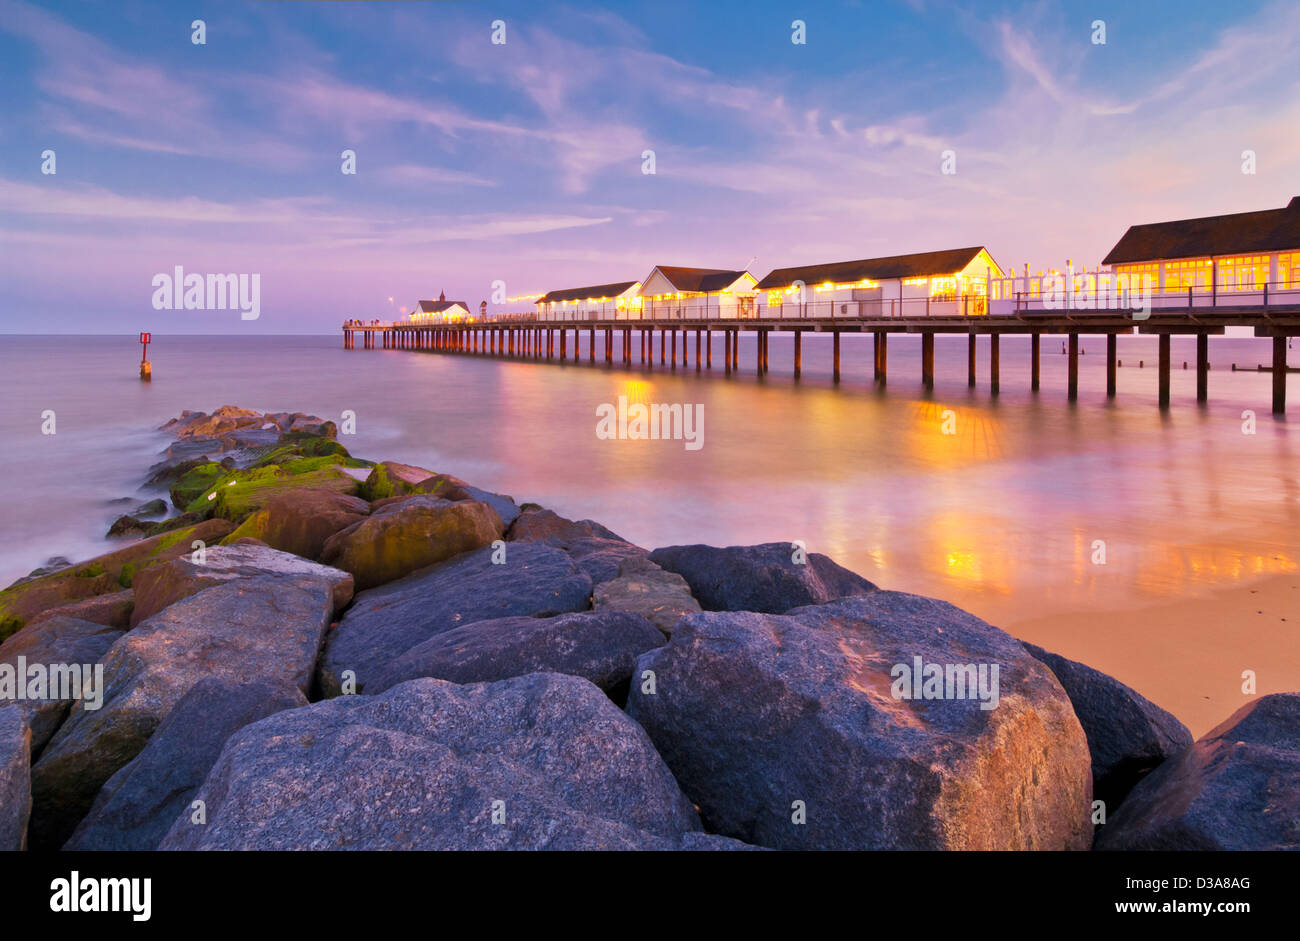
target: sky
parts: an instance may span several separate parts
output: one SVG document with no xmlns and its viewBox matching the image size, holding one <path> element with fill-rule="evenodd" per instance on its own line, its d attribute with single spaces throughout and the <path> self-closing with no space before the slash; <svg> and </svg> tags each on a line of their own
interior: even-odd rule
<svg viewBox="0 0 1300 941">
<path fill-rule="evenodd" d="M 511 299 L 559 288 L 644 279 L 655 263 L 752 270 L 984 244 L 1004 267 L 1095 266 L 1131 224 L 1284 206 L 1300 186 L 1300 3 L 1109 2 L 1059 3 L 940 2 L 497 2 L 0 2 L 0 333 L 334 333 L 345 318 L 388 318 L 442 292 L 477 309 L 499 280 Z M 181 265 L 187 273 L 258 274 L 262 301 L 256 321 L 229 310 L 154 310 L 154 276 Z M 355 174 L 343 174 L 343 151 L 355 152 Z M 1245 150 L 1255 152 L 1255 173 L 1241 172 Z M 194 44 L 193 20 L 203 20 L 206 43 Z M 942 173 L 944 151 L 955 154 L 955 173 Z M 491 309 L 530 308 L 520 299 Z"/>
</svg>

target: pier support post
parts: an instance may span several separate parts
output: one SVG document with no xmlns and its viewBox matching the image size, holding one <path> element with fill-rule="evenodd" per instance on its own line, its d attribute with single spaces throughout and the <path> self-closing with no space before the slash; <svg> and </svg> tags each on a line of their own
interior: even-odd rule
<svg viewBox="0 0 1300 941">
<path fill-rule="evenodd" d="M 712 367 L 712 330 L 706 329 L 705 331 L 706 335 L 705 339 L 706 349 L 706 368 L 711 369 Z"/>
<path fill-rule="evenodd" d="M 675 370 L 677 363 L 676 357 L 677 355 L 677 335 L 678 331 L 675 327 L 670 330 L 671 336 L 671 364 Z"/>
<path fill-rule="evenodd" d="M 796 330 L 794 333 L 794 353 L 793 374 L 796 379 L 800 378 L 801 374 L 801 345 L 802 331 Z"/>
<path fill-rule="evenodd" d="M 732 351 L 733 361 L 732 366 L 734 371 L 739 371 L 739 339 L 740 329 L 733 330 Z"/>
<path fill-rule="evenodd" d="M 1117 393 L 1117 335 L 1111 332 L 1107 337 L 1107 398 L 1114 398 Z"/>
<path fill-rule="evenodd" d="M 1286 385 L 1287 377 L 1287 337 L 1281 335 L 1273 336 L 1272 377 L 1272 413 L 1278 415 L 1285 414 Z"/>
<path fill-rule="evenodd" d="M 766 333 L 763 329 L 759 328 L 756 333 L 756 375 L 762 376 L 764 372 L 764 348 Z"/>
<path fill-rule="evenodd" d="M 1208 373 L 1209 369 L 1208 352 L 1208 333 L 1199 333 L 1196 338 L 1197 348 L 1197 400 L 1205 403 L 1208 399 Z"/>
<path fill-rule="evenodd" d="M 840 330 L 832 331 L 833 335 L 833 382 L 839 383 L 841 375 L 841 353 Z"/>
<path fill-rule="evenodd" d="M 1041 336 L 1038 332 L 1031 334 L 1031 391 L 1038 391 L 1040 387 L 1040 366 Z"/>
<path fill-rule="evenodd" d="M 1078 334 L 1071 332 L 1068 338 L 1068 368 L 1067 397 L 1069 401 L 1077 401 L 1078 385 Z"/>
<path fill-rule="evenodd" d="M 1170 400 L 1171 339 L 1170 334 L 1162 332 L 1159 336 L 1158 391 L 1160 409 L 1169 408 Z"/>
<path fill-rule="evenodd" d="M 593 363 L 595 362 L 596 339 L 596 331 L 594 326 L 590 328 L 589 335 L 589 361 Z"/>
<path fill-rule="evenodd" d="M 695 332 L 695 366 L 698 372 L 701 368 L 701 348 L 702 342 L 701 329 L 697 328 Z"/>
<path fill-rule="evenodd" d="M 928 389 L 933 388 L 934 374 L 934 333 L 930 331 L 922 332 L 922 382 L 924 387 Z"/>
<path fill-rule="evenodd" d="M 997 396 L 1000 390 L 1000 334 L 993 332 L 990 336 L 990 390 L 992 395 Z"/>
<path fill-rule="evenodd" d="M 968 386 L 973 388 L 976 384 L 976 334 L 972 333 L 968 337 Z"/>
<path fill-rule="evenodd" d="M 878 370 L 878 376 L 879 382 L 883 385 L 887 383 L 888 332 L 882 331 L 878 335 L 878 355 L 879 359 Z"/>
<path fill-rule="evenodd" d="M 666 349 L 668 328 L 660 328 L 660 359 L 661 365 L 666 364 Z"/>
<path fill-rule="evenodd" d="M 732 339 L 730 330 L 723 330 L 724 338 L 724 374 L 729 375 L 731 371 L 731 347 Z"/>
</svg>

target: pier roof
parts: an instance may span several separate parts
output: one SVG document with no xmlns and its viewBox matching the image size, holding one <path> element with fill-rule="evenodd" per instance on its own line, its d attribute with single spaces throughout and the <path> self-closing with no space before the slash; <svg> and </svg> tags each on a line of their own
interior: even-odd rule
<svg viewBox="0 0 1300 941">
<path fill-rule="evenodd" d="M 729 270 L 697 268 L 657 265 L 654 270 L 659 272 L 678 292 L 708 293 L 727 289 L 748 272 L 741 270 Z M 645 283 L 650 283 L 648 276 Z"/>
<path fill-rule="evenodd" d="M 639 285 L 639 281 L 630 281 L 552 291 L 545 294 L 534 303 L 539 303 L 617 297 L 629 289 Z"/>
<path fill-rule="evenodd" d="M 1222 215 L 1131 226 L 1102 262 L 1108 265 L 1171 259 L 1277 251 L 1300 248 L 1300 196 L 1293 198 L 1285 208 Z"/>
<path fill-rule="evenodd" d="M 761 290 L 785 287 L 799 280 L 808 285 L 827 283 L 850 283 L 866 279 L 872 281 L 942 275 L 951 275 L 964 269 L 984 250 L 983 246 L 962 248 L 775 269 L 758 283 L 757 288 Z"/>
<path fill-rule="evenodd" d="M 430 300 L 419 300 L 415 312 L 422 313 L 439 313 L 444 312 L 458 306 L 468 311 L 469 308 L 466 302 L 462 301 Z"/>
</svg>

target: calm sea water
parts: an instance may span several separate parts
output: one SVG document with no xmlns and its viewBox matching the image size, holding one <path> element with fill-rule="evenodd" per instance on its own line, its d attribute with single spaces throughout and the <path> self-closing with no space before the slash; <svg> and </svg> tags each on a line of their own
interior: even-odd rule
<svg viewBox="0 0 1300 941">
<path fill-rule="evenodd" d="M 185 408 L 209 410 L 223 404 L 357 417 L 356 436 L 343 440 L 357 456 L 413 462 L 578 518 L 594 518 L 645 547 L 699 541 L 719 545 L 802 540 L 883 586 L 942 597 L 1004 626 L 1061 612 L 1131 610 L 1295 569 L 1300 547 L 1300 442 L 1296 424 L 1270 417 L 1270 375 L 1229 369 L 1269 361 L 1267 340 L 1213 338 L 1209 406 L 1196 405 L 1192 340 L 1174 339 L 1173 407 L 1163 414 L 1156 406 L 1155 338 L 1120 338 L 1119 398 L 1105 399 L 1103 338 L 1084 338 L 1078 403 L 1065 400 L 1066 361 L 1057 338 L 1044 337 L 1041 393 L 1029 392 L 1028 338 L 1003 338 L 1001 394 L 993 399 L 987 387 L 987 341 L 981 340 L 978 386 L 967 388 L 965 338 L 937 340 L 935 389 L 925 393 L 919 382 L 919 339 L 895 337 L 890 344 L 890 381 L 883 391 L 872 384 L 870 339 L 845 337 L 841 385 L 829 383 L 829 337 L 805 341 L 803 380 L 791 380 L 791 338 L 773 338 L 768 375 L 754 376 L 752 337 L 742 341 L 742 369 L 729 379 L 718 369 L 535 364 L 393 351 L 344 351 L 337 337 L 154 337 L 152 384 L 138 381 L 135 337 L 0 337 L 5 392 L 0 414 L 8 480 L 0 489 L 0 579 L 5 583 L 58 554 L 82 558 L 107 550 L 101 535 L 121 509 L 114 498 L 149 496 L 136 488 L 168 439 L 153 429 Z M 597 407 L 624 394 L 633 402 L 702 404 L 704 447 L 693 452 L 678 441 L 609 441 L 595 436 Z M 57 434 L 42 435 L 42 413 L 55 412 Z M 1242 434 L 1244 410 L 1256 412 L 1256 434 Z M 1093 564 L 1096 540 L 1105 542 L 1106 565 Z M 1291 399 L 1300 414 L 1300 382 L 1291 377 Z M 948 411 L 956 433 L 943 433 Z"/>
</svg>

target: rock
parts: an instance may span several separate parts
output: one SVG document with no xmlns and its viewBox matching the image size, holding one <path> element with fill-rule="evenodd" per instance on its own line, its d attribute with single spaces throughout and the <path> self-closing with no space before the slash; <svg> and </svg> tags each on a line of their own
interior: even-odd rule
<svg viewBox="0 0 1300 941">
<path fill-rule="evenodd" d="M 255 538 L 274 548 L 310 559 L 319 559 L 327 539 L 336 533 L 363 520 L 370 512 L 370 504 L 360 497 L 320 490 L 291 490 L 271 498 L 263 508 L 250 515 L 224 542 L 231 543 L 243 538 Z"/>
<path fill-rule="evenodd" d="M 134 593 L 132 589 L 123 590 L 95 596 L 76 602 L 54 608 L 47 609 L 33 616 L 27 623 L 27 629 L 52 618 L 65 617 L 124 630 L 130 626 L 130 618 L 134 605 Z"/>
<path fill-rule="evenodd" d="M 458 685 L 428 678 L 405 683 L 377 696 L 347 696 L 268 717 L 232 735 L 198 796 L 209 810 L 206 827 L 178 820 L 162 843 L 161 849 L 320 850 L 628 849 L 679 841 L 700 827 L 696 815 L 643 732 L 593 685 L 579 678 L 542 673 L 486 684 Z M 492 823 L 494 810 L 504 815 L 504 823 Z"/>
<path fill-rule="evenodd" d="M 491 507 L 498 515 L 507 528 L 519 517 L 521 511 L 510 497 L 484 490 L 468 485 L 462 485 L 461 487 L 469 499 L 485 503 Z"/>
<path fill-rule="evenodd" d="M 0 664 L 6 664 L 17 670 L 20 656 L 28 667 L 37 663 L 48 668 L 55 665 L 72 665 L 91 666 L 100 663 L 108 650 L 125 632 L 121 629 L 67 616 L 48 615 L 28 625 L 0 645 Z M 32 753 L 37 757 L 64 720 L 73 704 L 73 699 L 46 699 L 14 701 L 9 707 L 23 713 L 30 728 Z"/>
<path fill-rule="evenodd" d="M 1099 671 L 1028 643 L 1023 644 L 1030 654 L 1050 668 L 1065 690 L 1088 739 L 1091 757 L 1094 798 L 1105 802 L 1109 813 L 1113 812 L 1137 782 L 1159 764 L 1191 746 L 1193 738 L 1189 730 L 1173 716 L 1119 681 Z"/>
<path fill-rule="evenodd" d="M 511 527 L 508 538 L 513 541 L 551 541 L 557 544 L 593 537 L 627 543 L 623 539 L 602 525 L 591 520 L 573 521 L 559 516 L 551 510 L 541 509 L 528 509 L 521 512 Z"/>
<path fill-rule="evenodd" d="M 190 528 L 179 530 L 131 544 L 101 556 L 10 587 L 0 592 L 0 641 L 15 632 L 40 612 L 99 595 L 118 592 L 124 587 L 130 587 L 137 572 L 149 566 L 175 558 L 191 551 L 192 540 L 201 540 L 211 545 L 232 531 L 233 526 L 225 520 L 210 520 Z"/>
<path fill-rule="evenodd" d="M 309 688 L 320 644 L 333 612 L 332 585 L 324 578 L 307 576 L 259 576 L 216 585 L 173 604 L 130 631 L 113 645 L 103 659 L 106 690 L 100 710 L 73 709 L 32 769 L 33 811 L 30 831 L 33 848 L 57 848 L 65 842 L 110 777 L 139 754 L 158 725 L 190 689 L 207 676 L 243 683 L 260 679 L 290 683 L 305 694 Z"/>
<path fill-rule="evenodd" d="M 150 738 L 140 753 L 111 777 L 98 794 L 90 811 L 64 846 L 64 850 L 154 850 L 178 818 L 187 817 L 191 801 L 211 769 L 229 736 L 246 725 L 279 711 L 307 706 L 307 700 L 298 688 L 282 682 L 262 681 L 243 683 L 209 677 L 196 683 L 178 702 Z"/>
<path fill-rule="evenodd" d="M 31 734 L 20 710 L 12 705 L 0 705 L 0 852 L 25 850 L 31 801 L 29 774 L 30 770 Z"/>
<path fill-rule="evenodd" d="M 294 490 L 320 490 L 352 495 L 358 491 L 358 482 L 334 462 L 351 460 L 326 456 L 318 459 L 304 459 L 283 464 L 245 468 L 228 467 L 213 463 L 202 465 L 183 476 L 173 484 L 171 491 L 173 502 L 186 513 L 195 513 L 227 519 L 238 523 L 279 495 Z"/>
<path fill-rule="evenodd" d="M 163 500 L 155 498 L 139 506 L 133 511 L 131 515 L 137 517 L 161 516 L 166 514 L 167 510 L 167 505 Z"/>
<path fill-rule="evenodd" d="M 337 436 L 337 425 L 332 421 L 324 420 L 314 416 L 296 416 L 293 422 L 286 431 L 290 433 L 300 433 L 320 437 L 333 438 Z"/>
<path fill-rule="evenodd" d="M 180 437 L 213 437 L 245 426 L 255 426 L 261 423 L 261 414 L 254 410 L 229 406 L 222 406 L 209 415 L 201 412 L 184 412 L 180 420 L 173 420 L 164 425 L 160 430 L 167 430 Z"/>
<path fill-rule="evenodd" d="M 152 528 L 153 524 L 127 515 L 118 517 L 111 525 L 106 534 L 108 538 L 126 537 L 135 538 L 141 538 L 147 536 Z"/>
<path fill-rule="evenodd" d="M 693 597 L 685 580 L 678 574 L 665 571 L 647 558 L 634 556 L 621 563 L 618 578 L 596 585 L 593 598 L 593 610 L 605 609 L 638 613 L 648 619 L 665 635 L 671 636 L 673 627 L 681 617 L 702 610 Z"/>
<path fill-rule="evenodd" d="M 403 577 L 411 573 L 454 557 L 489 545 L 503 535 L 504 527 L 499 516 L 486 504 L 478 502 L 455 503 L 430 495 L 418 495 L 377 509 L 369 516 L 330 537 L 324 544 L 320 557 L 322 561 L 352 573 L 358 589 L 371 588 Z"/>
<path fill-rule="evenodd" d="M 626 709 L 645 729 L 704 819 L 706 829 L 750 843 L 781 849 L 1087 849 L 1091 842 L 1089 757 L 1086 739 L 1065 693 L 1051 672 L 1010 636 L 945 602 L 894 592 L 878 591 L 783 614 L 703 612 L 682 618 L 667 645 L 641 656 L 634 675 L 655 674 L 654 693 L 634 681 Z M 913 668 L 917 657 L 926 665 L 987 667 L 985 690 L 999 696 L 967 698 L 895 699 L 894 666 Z M 802 808 L 807 823 L 792 822 Z"/>
<path fill-rule="evenodd" d="M 597 537 L 586 537 L 555 543 L 548 540 L 546 544 L 557 544 L 573 557 L 579 568 L 590 576 L 595 585 L 617 578 L 622 564 L 630 559 L 649 559 L 647 550 L 620 539 L 609 539 Z"/>
<path fill-rule="evenodd" d="M 1098 829 L 1097 850 L 1300 850 L 1300 693 L 1278 693 L 1254 699 L 1177 756 L 1168 759 L 1138 783 L 1108 822 Z"/>
<path fill-rule="evenodd" d="M 358 691 L 371 674 L 430 637 L 469 623 L 513 616 L 543 617 L 588 609 L 592 582 L 562 550 L 542 545 L 509 546 L 505 564 L 492 564 L 492 548 L 469 553 L 387 585 L 361 592 L 328 638 L 320 675 L 321 690 L 330 697 L 341 693 L 343 671 L 355 672 Z"/>
<path fill-rule="evenodd" d="M 202 564 L 187 556 L 145 570 L 137 576 L 134 589 L 135 603 L 130 626 L 136 626 L 169 606 L 214 585 L 265 575 L 302 576 L 321 580 L 331 587 L 334 611 L 341 611 L 352 598 L 354 589 L 352 577 L 346 572 L 306 560 L 292 554 L 261 545 L 244 544 L 217 546 L 207 549 Z"/>
<path fill-rule="evenodd" d="M 705 545 L 672 546 L 653 550 L 648 558 L 662 568 L 682 575 L 703 609 L 713 611 L 750 611 L 779 614 L 798 606 L 819 604 L 876 590 L 876 586 L 821 554 L 808 553 L 804 564 L 793 563 L 790 543 L 769 543 L 760 545 L 719 548 Z"/>
<path fill-rule="evenodd" d="M 527 509 L 522 510 L 508 530 L 507 539 L 520 542 L 539 542 L 565 549 L 578 563 L 579 567 L 592 578 L 594 585 L 617 577 L 619 566 L 628 558 L 648 556 L 647 551 L 630 543 L 600 524 L 590 520 L 572 521 L 559 516 L 552 511 L 529 505 Z"/>
<path fill-rule="evenodd" d="M 477 622 L 440 633 L 419 644 L 376 671 L 367 681 L 365 691 L 373 694 L 414 678 L 431 677 L 461 684 L 496 681 L 535 672 L 550 672 L 583 677 L 607 692 L 622 691 L 622 700 L 639 655 L 664 644 L 663 637 L 645 617 L 622 611 L 588 611 L 545 618 L 511 617 Z"/>
<path fill-rule="evenodd" d="M 375 465 L 361 487 L 360 494 L 372 501 L 380 500 L 396 496 L 405 496 L 420 493 L 432 493 L 441 495 L 440 491 L 449 487 L 464 484 L 458 479 L 436 474 L 428 469 L 396 462 L 385 461 Z"/>
</svg>

